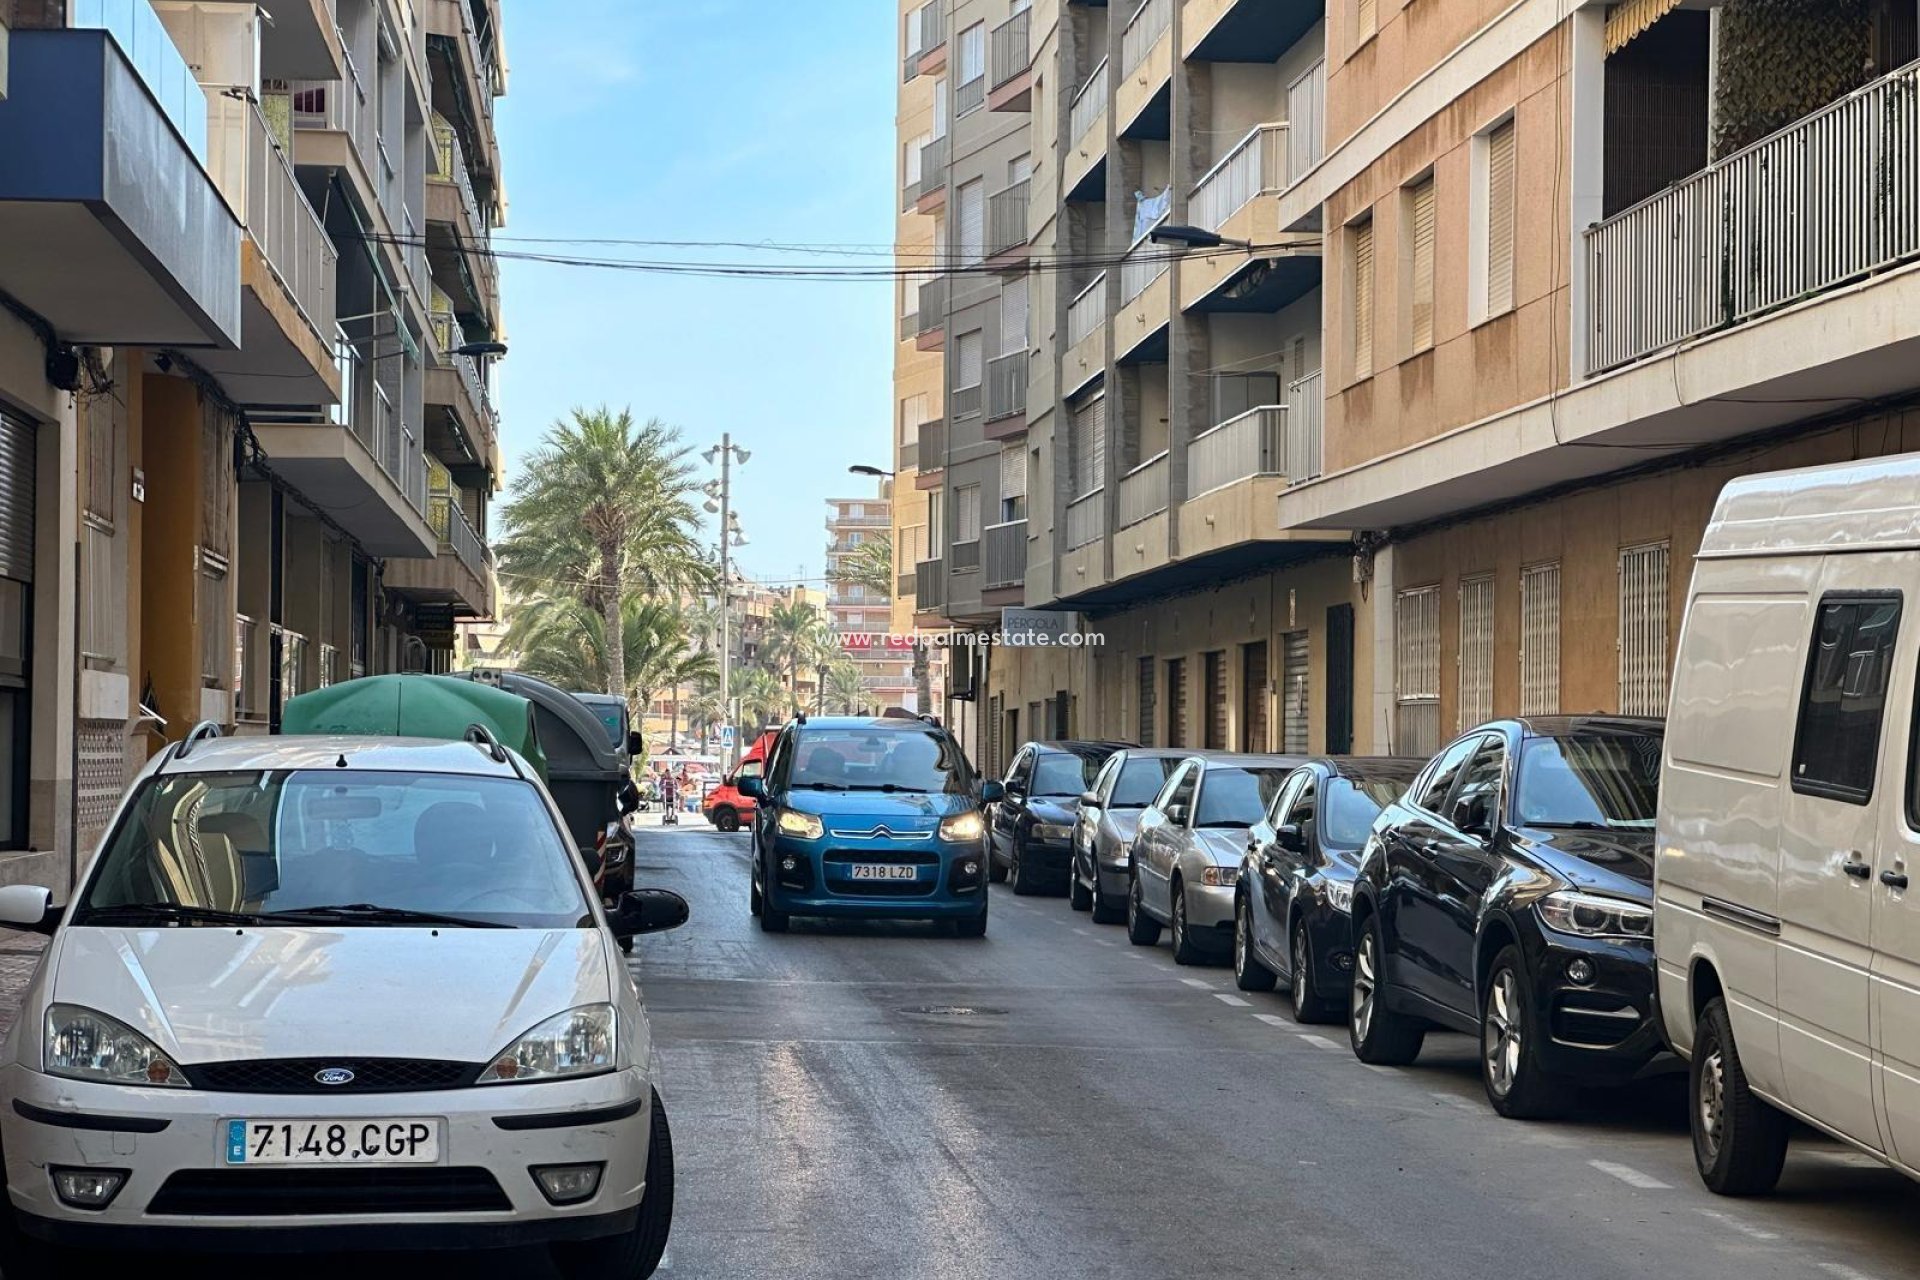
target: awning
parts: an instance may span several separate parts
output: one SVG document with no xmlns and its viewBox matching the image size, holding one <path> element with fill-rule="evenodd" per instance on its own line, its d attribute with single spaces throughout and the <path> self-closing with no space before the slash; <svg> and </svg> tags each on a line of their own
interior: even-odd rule
<svg viewBox="0 0 1920 1280">
<path fill-rule="evenodd" d="M 1605 47 L 1607 55 L 1611 56 L 1670 12 L 1679 7 L 1681 0 L 1624 0 L 1609 9 L 1605 26 Z"/>
</svg>

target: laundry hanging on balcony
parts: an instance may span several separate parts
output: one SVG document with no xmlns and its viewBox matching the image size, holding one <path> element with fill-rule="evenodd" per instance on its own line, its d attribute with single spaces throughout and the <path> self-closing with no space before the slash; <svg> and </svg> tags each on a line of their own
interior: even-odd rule
<svg viewBox="0 0 1920 1280">
<path fill-rule="evenodd" d="M 1171 189 L 1170 185 L 1156 196 L 1148 196 L 1145 192 L 1135 190 L 1136 209 L 1132 240 L 1136 243 L 1143 239 L 1151 229 L 1168 216 L 1171 204 Z"/>
<path fill-rule="evenodd" d="M 1605 23 L 1605 49 L 1608 56 L 1615 54 L 1632 40 L 1645 32 L 1664 16 L 1678 7 L 1682 0 L 1626 0 L 1609 8 Z"/>
</svg>

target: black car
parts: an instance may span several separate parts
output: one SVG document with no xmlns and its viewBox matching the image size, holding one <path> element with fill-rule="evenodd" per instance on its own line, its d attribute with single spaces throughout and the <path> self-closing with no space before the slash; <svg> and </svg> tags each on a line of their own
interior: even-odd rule
<svg viewBox="0 0 1920 1280">
<path fill-rule="evenodd" d="M 1090 788 L 1103 762 L 1130 743 L 1066 740 L 1025 743 L 1015 755 L 1003 779 L 1005 797 L 991 808 L 989 872 L 993 882 L 1011 881 L 1012 891 L 1022 896 L 1066 888 L 1069 876 L 1072 838 L 1080 796 Z"/>
<path fill-rule="evenodd" d="M 1260 823 L 1250 830 L 1247 852 L 1237 884 L 1234 945 L 1235 984 L 1245 991 L 1270 991 L 1282 978 L 1289 983 L 1293 1016 L 1302 1023 L 1329 1022 L 1341 1016 L 1346 1008 L 1352 968 L 1351 902 L 1362 850 L 1378 814 L 1403 793 L 1424 765 L 1419 758 L 1320 757 L 1293 771 Z"/>
<path fill-rule="evenodd" d="M 1507 1117 L 1549 1115 L 1567 1096 L 1566 1084 L 1624 1079 L 1640 1073 L 1663 1049 L 1654 1009 L 1655 963 L 1652 945 L 1652 849 L 1663 722 L 1621 717 L 1537 717 L 1492 722 L 1463 735 L 1428 764 L 1405 795 L 1380 814 L 1365 850 L 1353 902 L 1354 968 L 1348 1018 L 1352 1047 L 1362 1062 L 1399 1065 L 1413 1061 L 1430 1025 L 1479 1036 L 1485 1089 L 1494 1108 Z"/>
</svg>

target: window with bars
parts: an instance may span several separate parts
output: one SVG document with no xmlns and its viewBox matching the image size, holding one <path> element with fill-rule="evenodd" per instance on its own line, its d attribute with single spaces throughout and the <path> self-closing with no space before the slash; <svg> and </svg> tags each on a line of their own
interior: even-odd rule
<svg viewBox="0 0 1920 1280">
<path fill-rule="evenodd" d="M 1268 644 L 1263 640 L 1242 645 L 1241 710 L 1241 749 L 1250 752 L 1263 752 L 1269 749 L 1268 710 L 1270 670 Z"/>
<path fill-rule="evenodd" d="M 1557 714 L 1560 710 L 1560 564 L 1550 563 L 1522 568 L 1521 581 L 1520 714 L 1526 715 Z"/>
<path fill-rule="evenodd" d="M 1186 712 L 1187 704 L 1184 659 L 1175 658 L 1165 661 L 1168 709 L 1167 718 L 1167 744 L 1171 747 L 1186 747 Z"/>
<path fill-rule="evenodd" d="M 1000 518 L 1002 522 L 1016 521 L 1026 518 L 1028 473 L 1026 448 L 1022 445 L 1016 444 L 1002 447 L 1000 454 Z"/>
<path fill-rule="evenodd" d="M 1154 735 L 1156 704 L 1156 660 L 1150 656 L 1139 658 L 1137 677 L 1138 686 L 1136 740 L 1143 746 L 1153 746 L 1155 741 Z"/>
<path fill-rule="evenodd" d="M 1621 714 L 1659 716 L 1666 714 L 1668 675 L 1668 543 L 1662 542 L 1623 549 L 1619 559 L 1619 685 Z"/>
<path fill-rule="evenodd" d="M 1457 727 L 1463 731 L 1493 718 L 1495 581 L 1490 575 L 1465 578 L 1459 586 L 1460 619 L 1459 624 Z"/>
<path fill-rule="evenodd" d="M 1439 587 L 1427 586 L 1399 592 L 1395 604 L 1396 730 L 1395 754 L 1428 756 L 1438 750 L 1440 734 L 1440 671 Z"/>
<path fill-rule="evenodd" d="M 985 199 L 983 179 L 976 179 L 963 185 L 958 189 L 957 217 L 959 257 L 963 265 L 977 265 L 984 259 L 985 229 Z"/>
<path fill-rule="evenodd" d="M 1487 134 L 1487 221 L 1485 310 L 1489 317 L 1503 313 L 1513 307 L 1516 208 L 1517 196 L 1515 124 L 1510 118 Z"/>
<path fill-rule="evenodd" d="M 1204 713 L 1203 746 L 1210 750 L 1225 750 L 1227 746 L 1228 712 L 1226 684 L 1226 655 L 1224 651 L 1210 651 L 1203 654 L 1203 693 Z"/>
<path fill-rule="evenodd" d="M 1356 379 L 1368 377 L 1373 371 L 1374 312 L 1375 275 L 1374 270 L 1374 227 L 1370 218 L 1353 225 L 1349 232 L 1350 258 L 1350 296 L 1352 372 Z"/>
<path fill-rule="evenodd" d="M 1069 438 L 1071 475 L 1073 480 L 1073 498 L 1080 498 L 1097 490 L 1103 485 L 1105 466 L 1106 440 L 1106 401 L 1101 397 L 1075 410 Z"/>
<path fill-rule="evenodd" d="M 1408 214 L 1407 227 L 1410 280 L 1406 295 L 1408 302 L 1408 328 L 1411 352 L 1417 353 L 1430 349 L 1434 342 L 1435 269 L 1435 184 L 1432 176 L 1408 189 L 1407 206 Z"/>
<path fill-rule="evenodd" d="M 1309 700 L 1310 662 L 1308 634 L 1302 630 L 1283 635 L 1282 672 L 1280 693 L 1281 711 L 1281 751 L 1303 755 L 1309 748 Z"/>
</svg>

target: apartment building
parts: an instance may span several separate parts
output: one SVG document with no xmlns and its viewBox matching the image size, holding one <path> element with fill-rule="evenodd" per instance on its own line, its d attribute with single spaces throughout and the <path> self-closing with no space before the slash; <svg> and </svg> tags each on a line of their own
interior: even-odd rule
<svg viewBox="0 0 1920 1280">
<path fill-rule="evenodd" d="M 433 335 L 434 283 L 492 270 L 482 238 L 434 237 L 431 185 L 449 173 L 429 142 L 445 52 L 478 63 L 479 29 L 498 39 L 497 4 L 392 0 L 0 0 L 0 533 L 0 748 L 0 880 L 68 877 L 104 827 L 129 777 L 152 752 L 204 719 L 238 731 L 269 731 L 285 697 L 355 674 L 445 666 L 454 618 L 492 612 L 492 574 L 479 535 L 497 471 L 497 429 L 485 401 L 488 326 L 468 335 L 464 357 Z M 445 101 L 483 110 L 471 86 L 448 88 Z M 489 120 L 497 78 L 488 81 L 484 146 L 498 174 Z M 458 299 L 451 310 L 497 322 L 497 310 Z"/>
<path fill-rule="evenodd" d="M 894 637 L 892 592 L 874 593 L 869 584 L 849 578 L 849 559 L 871 540 L 891 537 L 894 481 L 883 477 L 873 498 L 828 498 L 826 608 L 830 625 L 841 638 L 844 654 L 858 665 L 867 699 L 865 706 L 872 711 L 908 704 L 913 691 L 912 653 L 905 640 Z"/>
<path fill-rule="evenodd" d="M 1034 53 L 1033 127 L 1059 190 L 1029 210 L 1030 256 L 1062 280 L 1059 297 L 1037 308 L 1029 387 L 1025 605 L 1076 612 L 1100 648 L 993 650 L 974 715 L 989 767 L 1020 737 L 1073 732 L 1206 747 L 1423 752 L 1482 717 L 1526 711 L 1664 712 L 1673 633 L 1691 554 L 1720 484 L 1740 473 L 1916 448 L 1919 157 L 1913 0 L 1835 6 L 1804 0 L 1509 5 L 1472 0 L 1148 0 L 1125 7 L 1066 3 Z"/>
</svg>

